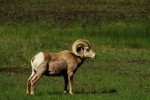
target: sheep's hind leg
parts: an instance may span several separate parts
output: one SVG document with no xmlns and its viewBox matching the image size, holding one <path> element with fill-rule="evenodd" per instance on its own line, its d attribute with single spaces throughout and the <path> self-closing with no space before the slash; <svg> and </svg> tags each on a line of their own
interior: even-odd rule
<svg viewBox="0 0 150 100">
<path fill-rule="evenodd" d="M 28 79 L 27 82 L 27 90 L 26 94 L 30 94 L 31 82 L 32 77 L 34 76 L 36 72 L 35 72 L 33 68 L 32 69 L 32 73 Z"/>
<path fill-rule="evenodd" d="M 31 91 L 30 89 L 31 93 L 29 94 L 34 95 L 35 85 L 35 84 L 42 76 L 47 70 L 47 65 L 49 60 L 45 60 L 45 61 L 41 63 L 38 67 L 37 72 L 33 77 L 31 80 Z"/>
</svg>

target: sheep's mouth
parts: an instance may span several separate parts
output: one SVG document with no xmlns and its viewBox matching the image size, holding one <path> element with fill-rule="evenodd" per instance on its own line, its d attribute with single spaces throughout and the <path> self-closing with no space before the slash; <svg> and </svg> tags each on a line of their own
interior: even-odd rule
<svg viewBox="0 0 150 100">
<path fill-rule="evenodd" d="M 93 53 L 91 57 L 92 58 L 96 58 L 96 53 Z"/>
</svg>

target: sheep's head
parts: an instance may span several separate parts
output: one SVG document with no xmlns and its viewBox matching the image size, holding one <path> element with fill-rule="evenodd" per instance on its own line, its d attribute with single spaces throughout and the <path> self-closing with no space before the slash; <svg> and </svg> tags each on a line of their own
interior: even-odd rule
<svg viewBox="0 0 150 100">
<path fill-rule="evenodd" d="M 94 51 L 93 51 L 91 47 L 92 47 L 92 46 L 89 40 L 84 39 L 80 39 L 78 40 L 77 40 L 73 43 L 72 48 L 73 53 L 76 55 L 81 57 L 82 58 L 90 58 L 88 57 L 92 58 L 95 58 L 95 54 L 96 55 Z"/>
</svg>

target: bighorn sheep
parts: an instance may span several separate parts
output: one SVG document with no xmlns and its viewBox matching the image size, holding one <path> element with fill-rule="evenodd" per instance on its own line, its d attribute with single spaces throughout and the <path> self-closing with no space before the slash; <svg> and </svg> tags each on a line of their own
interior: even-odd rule
<svg viewBox="0 0 150 100">
<path fill-rule="evenodd" d="M 72 46 L 72 51 L 65 50 L 58 53 L 55 53 L 41 52 L 34 56 L 31 61 L 32 71 L 31 75 L 28 80 L 27 83 L 27 94 L 35 95 L 34 94 L 35 83 L 40 79 L 42 75 L 51 76 L 62 76 L 64 77 L 64 81 L 65 85 L 64 88 L 64 92 L 62 93 L 67 93 L 67 86 L 69 81 L 69 92 L 72 96 L 73 94 L 73 76 L 79 67 L 85 60 L 87 58 L 95 58 L 95 53 L 91 48 L 91 44 L 88 40 L 84 39 L 79 39 L 74 42 Z"/>
</svg>

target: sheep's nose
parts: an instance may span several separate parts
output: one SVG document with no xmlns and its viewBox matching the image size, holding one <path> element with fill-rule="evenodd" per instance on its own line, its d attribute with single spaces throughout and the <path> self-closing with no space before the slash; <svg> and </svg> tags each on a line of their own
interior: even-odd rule
<svg viewBox="0 0 150 100">
<path fill-rule="evenodd" d="M 93 53 L 91 58 L 96 58 L 96 53 Z"/>
</svg>

